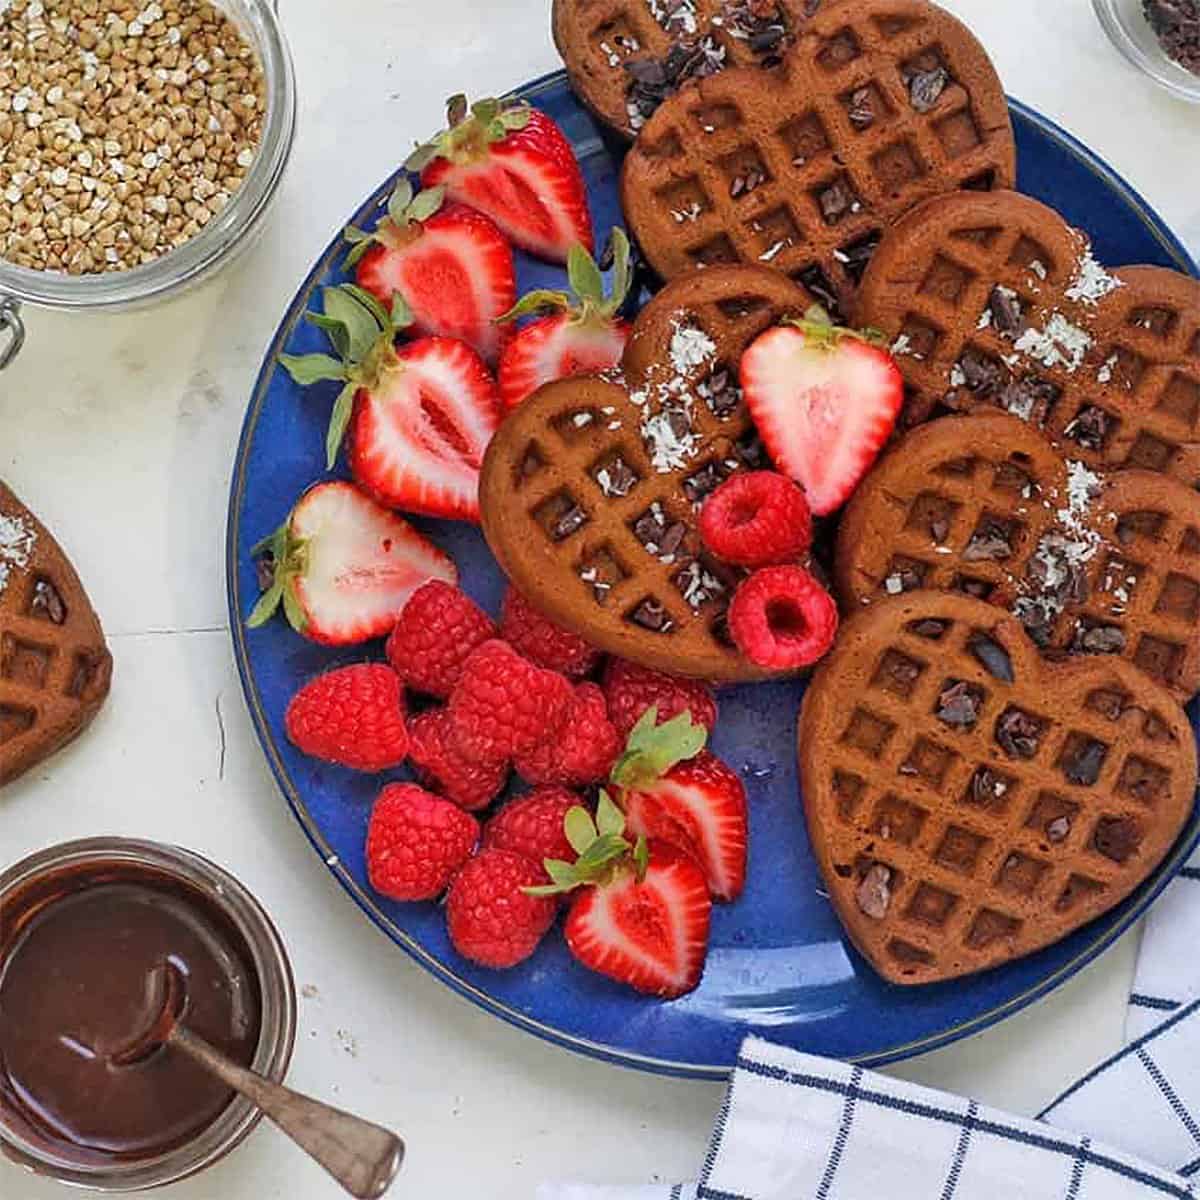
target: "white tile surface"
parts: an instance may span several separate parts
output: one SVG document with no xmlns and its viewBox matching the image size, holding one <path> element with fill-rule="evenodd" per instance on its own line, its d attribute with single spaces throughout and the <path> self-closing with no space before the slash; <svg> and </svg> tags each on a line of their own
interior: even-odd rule
<svg viewBox="0 0 1200 1200">
<path fill-rule="evenodd" d="M 330 234 L 421 134 L 437 126 L 443 96 L 467 84 L 475 95 L 504 88 L 557 66 L 548 34 L 547 0 L 281 0 L 299 72 L 300 138 L 271 229 L 253 252 L 204 290 L 158 310 L 98 319 L 29 313 L 30 341 L 16 366 L 0 378 L 0 474 L 62 535 L 112 635 L 118 670 L 112 703 L 84 743 L 0 795 L 0 864 L 67 837 L 119 832 L 182 842 L 226 864 L 258 894 L 284 929 L 305 997 L 292 1082 L 400 1129 L 410 1142 L 410 1158 L 394 1195 L 524 1200 L 547 1175 L 636 1182 L 693 1173 L 720 1096 L 719 1087 L 638 1076 L 557 1051 L 484 1015 L 426 976 L 371 927 L 319 866 L 268 776 L 243 707 L 226 630 L 222 554 L 228 477 L 242 414 L 261 354 L 285 303 Z M 1200 250 L 1200 111 L 1168 98 L 1116 59 L 1084 0 L 950 0 L 989 45 L 1010 92 L 1040 109 L 1102 153 Z M 900 1074 L 1030 1114 L 1119 1040 L 1133 947 L 1128 939 L 1050 1000 L 976 1039 L 899 1068 Z M 220 1168 L 171 1192 L 180 1200 L 322 1200 L 339 1192 L 271 1131 L 263 1131 Z M 61 1200 L 70 1193 L 0 1166 L 3 1200 Z"/>
</svg>

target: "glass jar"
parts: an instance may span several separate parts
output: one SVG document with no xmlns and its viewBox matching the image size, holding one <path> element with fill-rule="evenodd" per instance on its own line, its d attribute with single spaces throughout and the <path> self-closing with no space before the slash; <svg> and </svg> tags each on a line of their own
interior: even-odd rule
<svg viewBox="0 0 1200 1200">
<path fill-rule="evenodd" d="M 141 871 L 178 881 L 185 889 L 198 890 L 240 936 L 248 950 L 260 986 L 260 1039 L 250 1068 L 275 1082 L 284 1080 L 294 1045 L 297 1015 L 294 980 L 285 948 L 273 923 L 252 895 L 226 871 L 200 856 L 174 846 L 120 838 L 97 838 L 61 844 L 30 856 L 0 874 L 0 914 L 34 889 L 53 888 L 55 877 L 72 877 L 75 887 L 84 886 L 92 870 L 98 882 Z M 107 1192 L 126 1192 L 158 1187 L 185 1178 L 215 1163 L 240 1144 L 261 1119 L 261 1111 L 244 1098 L 236 1095 L 219 1116 L 192 1140 L 154 1158 L 87 1166 L 61 1160 L 26 1135 L 16 1113 L 0 1109 L 0 1154 L 38 1174 L 69 1184 Z"/>
<path fill-rule="evenodd" d="M 1177 97 L 1195 103 L 1200 103 L 1200 77 L 1173 61 L 1164 50 L 1144 13 L 1142 0 L 1093 0 L 1093 6 L 1101 24 L 1115 47 L 1130 62 L 1162 87 Z"/>
<path fill-rule="evenodd" d="M 58 309 L 86 311 L 138 306 L 184 291 L 225 265 L 252 243 L 277 192 L 293 147 L 296 119 L 295 77 L 291 57 L 277 14 L 278 0 L 211 0 L 218 8 L 229 15 L 258 54 L 264 75 L 266 111 L 261 144 L 243 182 L 224 207 L 196 236 L 150 263 L 120 271 L 77 276 L 55 271 L 40 271 L 19 267 L 0 259 L 0 370 L 15 358 L 25 335 L 19 306 L 24 303 Z"/>
</svg>

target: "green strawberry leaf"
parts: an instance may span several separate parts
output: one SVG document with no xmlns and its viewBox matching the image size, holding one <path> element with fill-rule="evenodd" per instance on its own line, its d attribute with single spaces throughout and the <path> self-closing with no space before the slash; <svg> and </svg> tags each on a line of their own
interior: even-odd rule
<svg viewBox="0 0 1200 1200">
<path fill-rule="evenodd" d="M 339 322 L 345 327 L 348 344 L 347 358 L 354 363 L 361 362 L 371 350 L 380 335 L 380 325 L 374 318 L 371 310 L 360 302 L 351 290 L 355 285 L 344 285 L 338 288 L 327 288 L 323 290 L 323 306 L 325 318 Z"/>
<path fill-rule="evenodd" d="M 471 108 L 471 115 L 482 125 L 489 125 L 499 117 L 501 109 L 499 100 L 492 98 L 487 98 L 476 102 Z M 455 101 L 459 98 L 455 97 Z"/>
<path fill-rule="evenodd" d="M 615 313 L 624 303 L 628 296 L 632 280 L 630 243 L 626 232 L 621 227 L 614 227 L 612 233 L 613 259 L 612 292 L 605 309 L 610 313 Z"/>
<path fill-rule="evenodd" d="M 282 595 L 284 611 L 289 623 L 296 632 L 303 634 L 308 624 L 308 618 L 297 597 L 294 588 L 294 581 L 290 580 L 282 588 Z"/>
<path fill-rule="evenodd" d="M 623 837 L 615 835 L 603 835 L 596 838 L 579 858 L 575 865 L 576 872 L 586 880 L 594 880 L 603 868 L 616 860 L 629 854 L 630 845 Z"/>
<path fill-rule="evenodd" d="M 327 355 L 321 354 L 312 354 L 296 356 L 281 353 L 278 361 L 295 381 L 302 386 L 309 386 L 321 381 L 332 380 L 344 380 L 346 376 L 346 369 L 343 363 Z"/>
<path fill-rule="evenodd" d="M 284 587 L 281 576 L 278 576 L 272 586 L 262 593 L 247 619 L 248 628 L 255 629 L 265 625 L 277 610 L 284 594 Z"/>
<path fill-rule="evenodd" d="M 564 832 L 569 843 L 581 860 L 598 837 L 597 827 L 589 812 L 583 806 L 575 806 L 568 811 L 564 819 Z"/>
<path fill-rule="evenodd" d="M 351 348 L 349 332 L 343 322 L 316 312 L 305 312 L 304 317 L 307 322 L 324 331 L 343 362 L 349 361 Z"/>
<path fill-rule="evenodd" d="M 548 311 L 568 311 L 571 307 L 571 298 L 562 292 L 543 289 L 535 289 L 526 294 L 508 311 L 495 319 L 496 323 L 505 323 L 526 315 L 543 314 Z"/>
<path fill-rule="evenodd" d="M 571 286 L 577 297 L 586 304 L 590 301 L 595 308 L 603 305 L 605 300 L 602 275 L 594 259 L 581 244 L 576 243 L 571 246 L 568 252 L 568 278 Z"/>
<path fill-rule="evenodd" d="M 571 891 L 585 882 L 579 876 L 574 865 L 558 859 L 546 858 L 543 862 L 543 867 L 552 882 L 548 885 L 527 886 L 521 890 L 530 896 L 549 896 L 562 894 Z"/>
<path fill-rule="evenodd" d="M 708 735 L 705 726 L 693 722 L 690 711 L 685 711 L 661 725 L 657 724 L 657 708 L 653 706 L 644 713 L 630 733 L 625 750 L 613 768 L 610 778 L 615 785 L 634 789 L 659 779 L 678 763 L 694 757 L 704 748 Z"/>
<path fill-rule="evenodd" d="M 274 531 L 252 546 L 250 553 L 252 558 L 259 558 L 269 550 L 277 563 L 282 562 L 285 555 L 291 518 L 289 514 L 288 519 Z"/>
<path fill-rule="evenodd" d="M 853 329 L 836 325 L 828 312 L 821 305 L 815 304 L 808 308 L 802 318 L 786 317 L 782 323 L 799 329 L 805 334 L 806 344 L 814 349 L 832 351 L 845 339 L 850 339 L 874 346 L 886 345 L 887 339 L 883 332 L 874 328 Z"/>
<path fill-rule="evenodd" d="M 499 119 L 506 131 L 518 131 L 527 127 L 532 118 L 532 108 L 527 102 L 519 101 L 502 108 Z"/>
<path fill-rule="evenodd" d="M 413 151 L 404 162 L 404 167 L 408 170 L 414 172 L 420 172 L 435 159 L 441 156 L 441 146 L 439 141 L 435 140 L 424 144 L 418 143 Z"/>
<path fill-rule="evenodd" d="M 343 269 L 348 272 L 357 266 L 373 244 L 373 238 L 369 237 L 363 240 L 356 241 L 344 260 Z"/>
<path fill-rule="evenodd" d="M 413 201 L 414 195 L 412 182 L 405 176 L 397 184 L 387 201 L 387 209 L 388 217 L 397 225 L 404 225 L 408 218 L 408 210 Z"/>
<path fill-rule="evenodd" d="M 326 438 L 327 470 L 333 469 L 352 414 L 353 402 L 358 386 L 351 381 L 345 385 L 339 394 L 332 410 Z"/>
<path fill-rule="evenodd" d="M 389 332 L 389 315 L 387 310 L 373 294 L 355 284 L 348 283 L 341 286 L 341 291 L 349 296 L 367 310 L 376 323 L 376 327 L 371 344 L 372 348 L 381 331 Z"/>
<path fill-rule="evenodd" d="M 601 835 L 622 835 L 625 830 L 625 816 L 606 790 L 600 789 L 596 818 L 596 828 Z"/>
<path fill-rule="evenodd" d="M 424 222 L 434 215 L 441 208 L 445 195 L 445 189 L 442 185 L 421 191 L 412 201 L 407 209 L 406 218 L 411 221 Z"/>
<path fill-rule="evenodd" d="M 639 882 L 644 880 L 648 869 L 649 861 L 649 846 L 645 835 L 640 835 L 634 848 L 634 861 Z"/>
<path fill-rule="evenodd" d="M 395 291 L 392 298 L 391 310 L 389 315 L 392 326 L 397 329 L 405 329 L 413 323 L 414 317 L 411 308 L 402 293 Z"/>
<path fill-rule="evenodd" d="M 370 242 L 373 238 L 373 234 L 358 227 L 351 224 L 346 227 L 343 234 L 344 240 L 352 244 L 358 244 L 365 241 Z"/>
</svg>

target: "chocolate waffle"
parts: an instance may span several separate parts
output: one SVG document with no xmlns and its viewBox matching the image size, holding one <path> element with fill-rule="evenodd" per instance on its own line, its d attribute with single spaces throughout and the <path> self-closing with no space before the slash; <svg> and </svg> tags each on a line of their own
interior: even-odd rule
<svg viewBox="0 0 1200 1200">
<path fill-rule="evenodd" d="M 1184 702 L 1200 689 L 1200 492 L 1141 469 L 1097 475 L 1066 459 L 1029 425 L 1007 414 L 992 413 L 938 419 L 908 433 L 865 478 L 843 515 L 835 558 L 835 580 L 842 603 L 849 611 L 893 594 L 924 588 L 956 591 L 1009 608 L 1048 655 L 1107 654 L 1125 657 Z"/>
<path fill-rule="evenodd" d="M 999 406 L 1042 428 L 1068 455 L 1093 467 L 1132 466 L 1175 476 L 1190 486 L 1200 484 L 1200 281 L 1162 268 L 1138 266 L 1107 272 L 1093 258 L 1086 238 L 1045 205 L 1013 192 L 996 192 L 989 195 L 961 194 L 932 199 L 900 221 L 884 238 L 863 281 L 856 318 L 885 331 L 909 389 L 903 423 L 915 424 L 945 408 L 962 411 Z"/>
<path fill-rule="evenodd" d="M 665 288 L 639 313 L 625 353 L 622 382 L 584 376 L 546 385 L 511 413 L 493 439 L 483 462 L 480 491 L 483 531 L 497 560 L 516 586 L 548 616 L 606 651 L 663 671 L 717 681 L 755 680 L 770 675 L 746 661 L 728 640 L 724 615 L 741 573 L 711 558 L 701 547 L 695 516 L 705 497 L 732 472 L 769 466 L 743 401 L 735 373 L 744 348 L 782 316 L 802 314 L 814 301 L 786 277 L 766 268 L 731 267 L 688 276 Z"/>
<path fill-rule="evenodd" d="M 1050 945 L 1119 903 L 1145 880 L 1175 842 L 1193 807 L 1196 783 L 1196 744 L 1186 716 L 1173 697 L 1121 658 L 1077 658 L 1050 664 L 1039 656 L 1015 619 L 964 595 L 920 591 L 882 601 L 851 618 L 808 688 L 799 723 L 799 760 L 808 830 L 831 900 L 852 941 L 886 980 L 903 985 L 934 982 L 989 968 Z"/>
<path fill-rule="evenodd" d="M 553 0 L 552 33 L 575 91 L 598 118 L 623 136 L 632 138 L 662 101 L 690 79 L 710 75 L 728 67 L 765 67 L 776 66 L 807 20 L 821 8 L 828 8 L 845 0 Z"/>
<path fill-rule="evenodd" d="M 0 482 L 0 786 L 29 770 L 77 736 L 91 723 L 108 694 L 112 663 L 98 620 L 70 562 L 49 533 L 12 493 Z"/>
<path fill-rule="evenodd" d="M 625 160 L 621 187 L 623 212 L 650 265 L 666 279 L 697 267 L 727 262 L 768 263 L 803 282 L 828 305 L 846 311 L 882 231 L 917 202 L 955 188 L 1011 187 L 1015 177 L 1015 151 L 1006 100 L 986 52 L 960 22 L 927 0 L 858 0 L 820 12 L 809 22 L 777 71 L 736 68 L 690 83 L 663 104 L 645 125 Z"/>
</svg>

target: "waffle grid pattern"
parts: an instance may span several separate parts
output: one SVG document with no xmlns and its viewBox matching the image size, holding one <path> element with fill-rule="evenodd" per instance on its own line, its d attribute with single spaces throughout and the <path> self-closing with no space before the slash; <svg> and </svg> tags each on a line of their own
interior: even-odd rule
<svg viewBox="0 0 1200 1200">
<path fill-rule="evenodd" d="M 746 72 L 724 72 L 667 102 L 644 129 L 627 160 L 624 189 L 632 227 L 655 269 L 668 278 L 695 266 L 734 261 L 767 262 L 812 287 L 815 271 L 844 306 L 854 295 L 870 246 L 893 220 L 925 197 L 956 187 L 1009 186 L 1014 179 L 1011 132 L 987 132 L 996 122 L 978 110 L 1004 102 L 997 83 L 994 97 L 973 97 L 959 81 L 978 71 L 973 48 L 945 28 L 946 16 L 930 7 L 868 1 L 843 14 L 837 9 L 813 21 L 805 38 L 777 75 L 747 77 Z M 913 107 L 906 72 L 945 67 L 952 79 L 927 113 Z M 852 97 L 866 89 L 877 117 L 864 129 L 851 122 Z M 836 217 L 828 216 L 821 199 L 838 186 L 849 189 L 849 205 Z M 735 183 L 753 174 L 764 177 L 755 188 L 738 190 Z M 754 142 L 747 131 L 766 125 L 772 132 Z M 907 7 L 922 15 L 899 16 Z"/>
<path fill-rule="evenodd" d="M 1138 711 L 1114 720 L 1102 710 L 1106 702 L 1136 703 L 1119 686 L 1091 691 L 1079 708 L 1057 722 L 1049 695 L 1034 705 L 1022 696 L 1030 690 L 1001 682 L 986 671 L 966 646 L 977 631 L 970 621 L 958 620 L 934 642 L 907 629 L 890 640 L 866 692 L 850 705 L 836 746 L 825 758 L 835 813 L 826 814 L 852 833 L 862 855 L 892 872 L 882 949 L 900 975 L 923 975 L 946 968 L 956 959 L 977 970 L 1000 944 L 1022 940 L 1025 923 L 1043 920 L 1076 923 L 1081 910 L 1108 907 L 1142 869 L 1136 846 L 1129 846 L 1127 867 L 1095 848 L 1100 821 L 1131 819 L 1140 831 L 1158 819 L 1154 809 L 1174 790 L 1171 746 L 1155 736 L 1164 726 Z M 1034 758 L 1026 760 L 1007 755 L 993 736 L 997 720 L 1013 706 L 1039 720 L 1043 731 Z M 972 729 L 948 728 L 935 713 L 949 681 L 963 681 L 979 689 L 983 700 Z M 1063 763 L 1086 740 L 1103 746 L 1104 760 L 1093 786 L 1078 786 L 1068 778 Z M 1003 784 L 1003 794 L 984 804 L 975 799 L 972 781 L 980 767 L 988 767 Z M 860 872 L 863 864 L 834 862 L 837 874 Z M 1065 817 L 1067 831 L 1055 842 L 1047 830 Z M 902 683 L 890 673 L 900 663 Z"/>
</svg>

